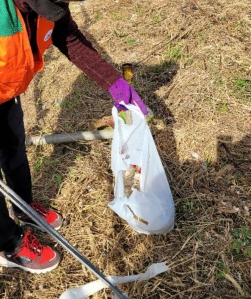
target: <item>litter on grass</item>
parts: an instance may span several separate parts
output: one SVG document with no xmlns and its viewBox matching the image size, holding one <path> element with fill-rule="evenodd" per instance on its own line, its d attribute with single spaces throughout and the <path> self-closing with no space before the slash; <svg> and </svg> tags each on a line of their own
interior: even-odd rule
<svg viewBox="0 0 251 299">
<path fill-rule="evenodd" d="M 139 280 L 141 280 L 139 281 L 148 280 L 160 274 L 169 270 L 169 268 L 166 264 L 166 262 L 161 262 L 163 263 L 157 263 L 153 264 L 149 267 L 145 273 L 141 273 L 136 275 L 122 276 L 124 277 L 114 276 L 109 276 L 105 277 L 113 284 L 116 285 L 135 281 Z M 97 280 L 92 282 L 91 282 L 76 288 L 67 289 L 60 297 L 59 299 L 84 299 L 107 287 L 106 283 L 105 285 L 101 280 Z M 116 296 L 112 298 L 114 299 L 118 298 Z"/>
</svg>

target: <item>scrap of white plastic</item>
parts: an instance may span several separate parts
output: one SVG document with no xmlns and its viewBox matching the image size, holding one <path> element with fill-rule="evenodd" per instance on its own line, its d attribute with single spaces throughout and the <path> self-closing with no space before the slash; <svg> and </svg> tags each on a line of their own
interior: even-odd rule
<svg viewBox="0 0 251 299">
<path fill-rule="evenodd" d="M 161 273 L 168 271 L 169 269 L 165 262 L 161 262 L 163 263 L 157 263 L 153 264 L 149 267 L 145 273 L 143 273 L 135 275 L 131 275 L 122 277 L 116 276 L 108 276 L 106 277 L 113 285 L 121 284 L 138 280 L 148 280 L 152 278 Z M 67 289 L 60 297 L 59 299 L 84 299 L 103 289 L 108 287 L 106 284 L 99 280 L 97 280 L 81 286 L 76 288 Z M 116 299 L 116 296 L 112 298 Z"/>
</svg>

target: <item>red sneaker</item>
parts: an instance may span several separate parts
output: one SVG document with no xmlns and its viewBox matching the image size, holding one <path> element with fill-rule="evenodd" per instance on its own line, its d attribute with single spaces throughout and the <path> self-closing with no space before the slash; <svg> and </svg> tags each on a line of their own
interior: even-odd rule
<svg viewBox="0 0 251 299">
<path fill-rule="evenodd" d="M 48 272 L 56 268 L 60 261 L 60 256 L 58 253 L 48 246 L 44 246 L 38 241 L 36 237 L 32 235 L 30 231 L 29 231 L 22 235 L 20 240 L 17 245 L 14 251 L 10 253 L 8 252 L 0 252 L 0 265 L 6 267 L 17 267 L 29 272 L 39 274 Z"/>
<path fill-rule="evenodd" d="M 30 205 L 40 216 L 46 220 L 48 224 L 50 224 L 54 229 L 59 230 L 62 225 L 63 221 L 62 216 L 55 211 L 54 210 L 45 208 L 42 204 L 36 202 L 32 202 Z M 19 214 L 13 211 L 12 212 L 21 225 L 31 225 L 42 231 L 44 231 L 45 230 L 41 227 L 25 214 L 23 212 Z"/>
</svg>

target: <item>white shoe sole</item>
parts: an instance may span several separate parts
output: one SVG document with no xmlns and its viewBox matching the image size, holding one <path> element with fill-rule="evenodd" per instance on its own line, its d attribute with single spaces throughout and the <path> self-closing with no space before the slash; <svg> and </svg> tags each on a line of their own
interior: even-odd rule
<svg viewBox="0 0 251 299">
<path fill-rule="evenodd" d="M 17 224 L 22 226 L 29 225 L 34 227 L 43 232 L 46 232 L 46 230 L 42 227 L 35 223 L 34 224 L 30 223 L 24 222 L 17 217 L 15 215 L 12 208 L 10 208 L 9 211 L 9 215 Z M 62 226 L 63 222 L 62 220 L 62 216 L 60 214 L 59 216 L 61 219 L 61 225 L 57 226 L 59 227 L 54 227 L 55 230 L 59 230 Z"/>
<path fill-rule="evenodd" d="M 56 264 L 48 268 L 42 269 L 34 269 L 25 267 L 12 262 L 6 259 L 1 256 L 0 257 L 0 266 L 14 268 L 19 268 L 25 271 L 35 274 L 41 274 L 49 272 L 55 269 L 58 265 L 60 261 Z"/>
<path fill-rule="evenodd" d="M 23 226 L 28 225 L 34 227 L 39 230 L 43 232 L 46 232 L 46 230 L 42 227 L 36 224 L 29 223 L 25 222 L 22 221 L 17 218 L 19 225 Z M 60 226 L 56 227 L 54 227 L 55 230 L 59 230 L 62 226 L 62 223 Z"/>
</svg>

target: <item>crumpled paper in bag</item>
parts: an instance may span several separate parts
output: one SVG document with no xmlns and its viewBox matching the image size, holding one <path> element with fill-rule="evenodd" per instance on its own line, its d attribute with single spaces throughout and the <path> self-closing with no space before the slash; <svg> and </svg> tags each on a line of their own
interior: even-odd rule
<svg viewBox="0 0 251 299">
<path fill-rule="evenodd" d="M 106 278 L 114 285 L 130 282 L 138 280 L 148 280 L 152 278 L 161 273 L 168 271 L 169 269 L 165 262 L 161 262 L 163 263 L 157 263 L 153 264 L 149 267 L 145 273 L 138 274 L 136 275 L 131 275 L 122 277 L 116 276 L 107 276 Z M 108 287 L 105 283 L 100 280 L 97 280 L 81 286 L 76 288 L 68 289 L 61 295 L 59 299 L 84 299 L 103 289 Z M 113 299 L 117 299 L 118 298 L 116 294 L 113 297 Z"/>
</svg>

